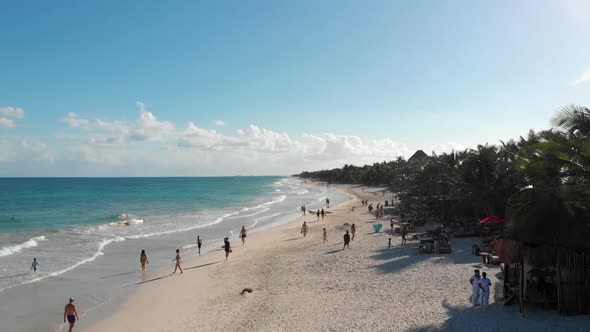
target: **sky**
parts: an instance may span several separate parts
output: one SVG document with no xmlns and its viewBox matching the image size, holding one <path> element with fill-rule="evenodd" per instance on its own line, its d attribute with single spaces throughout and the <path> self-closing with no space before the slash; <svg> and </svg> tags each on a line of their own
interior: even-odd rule
<svg viewBox="0 0 590 332">
<path fill-rule="evenodd" d="M 439 153 L 526 136 L 529 130 L 550 129 L 552 116 L 563 106 L 571 104 L 590 106 L 590 1 L 393 1 L 302 0 L 226 1 L 5 1 L 0 2 L 0 176 L 170 176 L 285 175 L 314 170 L 386 161 L 401 156 L 408 157 L 418 149 Z"/>
</svg>

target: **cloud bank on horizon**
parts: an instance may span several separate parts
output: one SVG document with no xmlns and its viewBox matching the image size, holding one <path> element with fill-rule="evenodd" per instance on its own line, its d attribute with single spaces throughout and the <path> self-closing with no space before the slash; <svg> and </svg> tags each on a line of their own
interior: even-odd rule
<svg viewBox="0 0 590 332">
<path fill-rule="evenodd" d="M 390 160 L 400 156 L 407 157 L 416 151 L 406 145 L 389 138 L 367 140 L 357 136 L 328 133 L 317 134 L 303 133 L 296 139 L 286 133 L 251 125 L 246 128 L 237 129 L 232 133 L 224 133 L 189 122 L 184 129 L 178 129 L 169 121 L 160 120 L 155 114 L 147 110 L 143 102 L 137 102 L 139 117 L 134 121 L 107 120 L 85 118 L 75 113 L 69 113 L 58 119 L 63 129 L 50 143 L 35 138 L 23 136 L 0 136 L 0 163 L 11 167 L 0 167 L 0 176 L 180 176 L 253 175 L 284 175 L 297 173 L 301 171 L 340 167 L 345 164 L 361 165 Z M 427 151 L 446 152 L 465 149 L 464 145 L 452 143 L 443 143 L 428 147 Z M 2 108 L 2 114 L 16 118 L 23 118 L 24 110 L 14 108 Z M 214 125 L 222 127 L 228 126 L 224 121 L 218 120 Z"/>
</svg>

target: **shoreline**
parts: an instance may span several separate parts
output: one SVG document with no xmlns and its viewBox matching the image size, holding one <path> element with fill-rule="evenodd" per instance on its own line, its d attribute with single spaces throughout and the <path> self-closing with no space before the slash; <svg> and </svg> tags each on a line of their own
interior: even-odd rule
<svg viewBox="0 0 590 332">
<path fill-rule="evenodd" d="M 142 292 L 143 286 L 149 283 L 169 278 L 176 275 L 171 274 L 172 269 L 165 269 L 154 272 L 154 274 L 149 273 L 149 264 L 142 280 L 137 283 L 138 288 L 120 298 L 111 300 L 87 311 L 81 316 L 83 320 L 76 324 L 76 329 L 83 331 L 92 331 L 117 330 L 110 326 L 106 328 L 102 327 L 102 323 L 110 319 L 115 319 L 118 310 L 125 308 L 127 304 L 136 302 L 132 300 L 138 292 Z M 273 232 L 282 232 L 284 228 L 299 227 L 294 225 L 301 219 L 310 218 L 309 213 L 304 216 L 302 215 L 285 223 L 281 222 L 276 224 L 272 223 L 264 225 L 259 229 L 255 229 L 248 232 L 248 236 L 245 247 L 248 249 L 255 249 L 262 245 L 268 245 L 274 242 L 276 236 Z M 202 255 L 188 259 L 182 263 L 183 270 L 204 269 L 203 273 L 208 273 L 213 265 L 225 262 L 225 258 L 224 253 L 221 247 L 223 239 L 219 239 L 219 246 L 214 245 L 208 241 L 204 242 L 203 247 L 211 246 L 209 251 L 205 251 Z M 236 259 L 245 254 L 239 240 L 234 240 L 232 243 L 232 252 L 229 257 L 229 262 Z M 334 210 L 344 204 L 351 202 L 356 198 L 353 193 L 337 188 L 333 188 L 341 195 L 347 197 L 345 201 L 339 203 L 335 206 L 331 206 L 330 210 Z M 195 255 L 196 245 L 191 245 L 190 248 L 180 249 L 186 254 Z M 318 188 L 326 185 L 307 180 L 306 185 Z M 62 324 L 55 332 L 63 331 L 66 325 Z M 209 279 L 198 276 L 199 279 L 206 283 Z M 92 321 L 87 325 L 85 321 Z M 90 319 L 85 319 L 88 315 Z M 253 241 L 256 245 L 252 246 Z M 186 276 L 186 272 L 182 276 Z"/>
<path fill-rule="evenodd" d="M 102 319 L 91 319 L 94 323 L 75 327 L 81 331 L 87 332 L 110 331 L 118 331 L 117 326 L 125 320 L 127 315 L 121 312 L 128 312 L 130 308 L 135 307 L 146 299 L 159 300 L 146 294 L 149 290 L 144 288 L 150 283 L 167 279 L 173 277 L 185 277 L 196 274 L 198 291 L 211 291 L 205 287 L 208 282 L 212 282 L 214 278 L 208 275 L 217 264 L 226 263 L 224 253 L 221 247 L 223 242 L 219 241 L 219 248 L 211 250 L 201 255 L 183 262 L 183 269 L 192 273 L 174 274 L 166 270 L 160 271 L 138 283 L 139 287 L 122 298 L 115 301 L 115 306 L 107 311 L 100 307 L 91 309 L 82 316 L 102 316 Z M 240 240 L 232 241 L 232 250 L 227 263 L 231 263 L 248 254 L 250 250 L 260 250 L 264 247 L 283 240 L 281 233 L 288 232 L 300 227 L 301 220 L 312 217 L 315 221 L 315 216 L 307 214 L 298 217 L 284 224 L 273 225 L 272 223 L 249 233 L 244 248 Z M 330 208 L 330 210 L 342 209 L 344 205 L 351 204 L 359 199 L 353 192 L 333 187 L 337 191 L 348 199 Z M 307 181 L 306 185 L 319 187 L 324 185 L 311 181 Z M 65 330 L 66 325 L 62 325 L 56 332 Z M 125 326 L 122 330 L 134 329 L 130 326 Z M 199 273 L 193 273 L 197 268 Z M 312 220 L 309 225 L 315 224 Z M 190 250 L 195 250 L 196 246 Z M 204 245 L 210 244 L 206 242 Z"/>
<path fill-rule="evenodd" d="M 372 331 L 499 331 L 508 326 L 517 330 L 552 331 L 556 330 L 583 331 L 590 323 L 590 316 L 562 317 L 552 311 L 528 308 L 526 319 L 521 318 L 517 305 L 504 306 L 501 299 L 502 283 L 498 279 L 499 267 L 483 265 L 479 257 L 472 255 L 470 246 L 480 238 L 452 239 L 453 254 L 419 254 L 416 239 L 402 247 L 400 237 L 388 232 L 388 220 L 377 221 L 384 224 L 385 231 L 374 233 L 372 225 L 376 220 L 359 204 L 362 198 L 374 203 L 383 201 L 383 189 L 358 186 L 335 186 L 333 188 L 353 198 L 332 208 L 324 221 L 319 221 L 312 215 L 302 216 L 284 225 L 249 235 L 244 248 L 236 240 L 229 261 L 225 263 L 223 249 L 214 250 L 207 255 L 185 263 L 187 274 L 165 275 L 145 281 L 111 314 L 80 330 L 88 332 L 111 331 L 227 331 L 334 331 L 349 330 Z M 487 272 L 492 280 L 490 307 L 473 309 L 468 299 L 470 294 L 468 280 L 475 267 Z M 356 238 L 347 250 L 342 248 L 342 236 L 348 224 L 357 224 Z M 309 223 L 310 233 L 304 239 L 299 231 L 303 219 Z M 325 226 L 328 232 L 328 243 L 322 243 L 322 230 Z M 252 294 L 239 295 L 243 288 L 253 288 Z M 387 246 L 388 239 L 392 239 L 392 248 Z"/>
</svg>

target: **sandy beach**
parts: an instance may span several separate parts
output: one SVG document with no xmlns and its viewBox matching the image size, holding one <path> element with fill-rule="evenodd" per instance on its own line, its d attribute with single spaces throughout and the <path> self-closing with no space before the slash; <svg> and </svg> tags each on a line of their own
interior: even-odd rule
<svg viewBox="0 0 590 332">
<path fill-rule="evenodd" d="M 233 251 L 226 263 L 222 247 L 206 255 L 183 263 L 185 273 L 172 275 L 171 270 L 154 276 L 148 273 L 132 295 L 112 314 L 95 324 L 82 330 L 88 332 L 119 331 L 352 331 L 430 331 L 441 330 L 464 331 L 551 331 L 555 330 L 584 331 L 590 324 L 590 317 L 560 317 L 554 311 L 528 310 L 524 319 L 519 313 L 517 305 L 503 306 L 501 299 L 502 287 L 498 266 L 484 266 L 479 257 L 471 255 L 471 245 L 477 242 L 476 238 L 452 239 L 453 254 L 419 254 L 415 240 L 402 247 L 400 236 L 390 234 L 388 220 L 378 221 L 385 225 L 380 233 L 374 233 L 372 225 L 376 219 L 359 203 L 362 198 L 374 203 L 383 201 L 381 190 L 342 186 L 337 188 L 355 198 L 331 209 L 323 221 L 312 215 L 303 216 L 286 225 L 253 234 L 247 238 L 246 245 L 232 240 Z M 470 308 L 468 279 L 476 267 L 487 272 L 493 282 L 489 308 Z M 357 225 L 356 236 L 349 249 L 343 250 L 343 235 L 346 229 L 345 223 Z M 304 220 L 309 224 L 310 231 L 305 239 L 299 232 Z M 326 227 L 329 243 L 322 243 L 322 230 Z M 252 294 L 240 295 L 243 288 L 253 288 Z M 392 247 L 388 248 L 388 238 L 392 238 Z"/>
</svg>

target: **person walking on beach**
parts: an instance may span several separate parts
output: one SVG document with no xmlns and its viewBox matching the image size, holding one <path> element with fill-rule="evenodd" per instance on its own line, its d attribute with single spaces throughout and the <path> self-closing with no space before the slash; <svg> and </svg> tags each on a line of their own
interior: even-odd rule
<svg viewBox="0 0 590 332">
<path fill-rule="evenodd" d="M 325 228 L 323 228 L 323 243 L 328 242 L 327 237 L 327 232 Z"/>
<path fill-rule="evenodd" d="M 405 225 L 403 225 L 400 230 L 402 238 L 402 240 L 401 244 L 404 245 L 407 243 L 407 233 L 408 233 L 407 229 Z"/>
<path fill-rule="evenodd" d="M 316 213 L 317 218 L 318 222 L 320 218 L 320 210 L 318 209 Z"/>
<path fill-rule="evenodd" d="M 243 225 L 242 228 L 240 232 L 240 238 L 242 241 L 244 247 L 245 244 L 245 240 L 247 236 L 247 231 Z"/>
<path fill-rule="evenodd" d="M 325 214 L 323 207 L 321 210 L 321 214 L 320 212 L 322 219 L 323 220 L 324 220 Z"/>
<path fill-rule="evenodd" d="M 475 271 L 474 269 L 474 275 L 470 278 L 471 290 L 472 290 L 471 301 L 471 302 L 474 308 L 475 307 L 479 306 L 479 292 L 480 288 L 479 284 L 480 280 L 480 271 L 476 269 Z"/>
<path fill-rule="evenodd" d="M 72 332 L 75 324 L 76 320 L 79 320 L 75 305 L 73 304 L 74 300 L 73 298 L 69 298 L 69 302 L 65 307 L 63 320 L 65 324 L 67 319 L 69 326 L 68 332 Z"/>
<path fill-rule="evenodd" d="M 181 257 L 179 253 L 179 249 L 176 249 L 176 255 L 174 260 L 176 261 L 175 268 L 173 272 L 173 274 L 176 273 L 176 270 L 179 269 L 181 275 L 183 272 L 183 271 L 180 265 L 181 259 Z"/>
<path fill-rule="evenodd" d="M 145 268 L 146 264 L 149 264 L 149 262 L 148 258 L 144 249 L 142 249 L 140 256 L 140 262 L 142 271 L 145 271 Z"/>
<path fill-rule="evenodd" d="M 196 240 L 197 244 L 198 252 L 199 256 L 201 254 L 202 240 L 199 235 L 198 237 L 197 235 L 197 242 Z"/>
<path fill-rule="evenodd" d="M 307 226 L 306 222 L 304 222 L 301 228 L 301 235 L 302 233 L 304 237 L 306 236 L 308 229 L 308 224 Z"/>
<path fill-rule="evenodd" d="M 487 273 L 483 272 L 478 284 L 478 285 L 480 292 L 480 303 L 481 307 L 487 307 L 489 303 L 490 290 L 491 282 L 487 277 Z"/>
<path fill-rule="evenodd" d="M 350 250 L 349 244 L 351 239 L 349 232 L 350 231 L 346 231 L 346 232 L 343 237 L 344 241 L 344 245 L 343 249 L 347 248 L 347 246 Z"/>
<path fill-rule="evenodd" d="M 394 220 L 392 217 L 390 221 L 391 234 L 393 235 L 394 233 Z"/>
<path fill-rule="evenodd" d="M 37 262 L 37 261 L 35 257 L 32 263 L 31 268 L 34 272 L 34 274 L 37 270 L 37 266 L 41 265 Z"/>
<path fill-rule="evenodd" d="M 226 237 L 225 239 L 224 237 L 224 247 L 226 262 L 228 259 L 229 253 L 233 252 L 232 251 L 231 246 L 229 240 L 230 239 Z"/>
<path fill-rule="evenodd" d="M 350 230 L 352 235 L 352 239 L 350 240 L 354 240 L 356 231 L 356 227 L 355 224 L 352 224 L 351 226 L 351 230 Z"/>
</svg>

